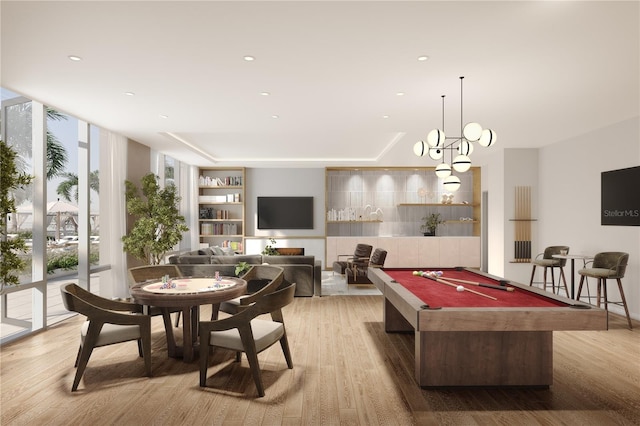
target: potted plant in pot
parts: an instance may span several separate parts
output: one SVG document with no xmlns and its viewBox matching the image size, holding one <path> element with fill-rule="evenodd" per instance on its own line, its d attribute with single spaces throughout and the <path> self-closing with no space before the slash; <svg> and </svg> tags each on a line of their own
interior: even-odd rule
<svg viewBox="0 0 640 426">
<path fill-rule="evenodd" d="M 436 230 L 439 224 L 444 223 L 441 217 L 440 213 L 431 213 L 426 216 L 422 218 L 423 224 L 420 228 L 424 236 L 435 236 Z"/>
</svg>

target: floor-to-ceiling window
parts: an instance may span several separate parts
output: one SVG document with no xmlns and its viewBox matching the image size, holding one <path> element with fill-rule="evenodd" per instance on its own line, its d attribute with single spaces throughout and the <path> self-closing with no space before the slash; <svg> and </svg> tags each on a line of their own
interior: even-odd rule
<svg viewBox="0 0 640 426">
<path fill-rule="evenodd" d="M 0 89 L 2 96 L 2 137 L 17 152 L 20 165 L 24 171 L 36 177 L 33 184 L 26 188 L 14 192 L 17 211 L 9 216 L 8 236 L 21 235 L 27 240 L 28 251 L 22 255 L 27 262 L 27 267 L 19 272 L 20 286 L 3 288 L 0 309 L 2 343 L 65 318 L 69 314 L 62 306 L 59 289 L 61 278 L 65 282 L 74 281 L 94 292 L 99 292 L 99 272 L 109 269 L 108 256 L 101 260 L 99 255 L 100 239 L 99 195 L 100 129 L 74 117 L 20 96 L 5 89 Z M 79 269 L 83 264 L 85 272 L 78 275 Z"/>
</svg>

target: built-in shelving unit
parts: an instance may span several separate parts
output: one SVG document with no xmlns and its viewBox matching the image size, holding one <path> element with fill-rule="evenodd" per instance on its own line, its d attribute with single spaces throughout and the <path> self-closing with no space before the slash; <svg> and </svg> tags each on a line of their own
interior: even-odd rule
<svg viewBox="0 0 640 426">
<path fill-rule="evenodd" d="M 480 169 L 476 167 L 460 175 L 462 186 L 451 199 L 442 184 L 442 180 L 436 176 L 432 167 L 418 168 L 395 167 L 391 168 L 326 168 L 326 208 L 325 227 L 327 236 L 378 236 L 383 235 L 416 236 L 420 235 L 421 218 L 431 213 L 439 213 L 444 222 L 435 235 L 448 236 L 480 236 L 481 213 L 480 204 L 481 198 Z"/>
<path fill-rule="evenodd" d="M 332 224 L 338 224 L 359 223 L 381 223 L 384 221 L 380 220 L 352 220 L 354 221 L 348 220 L 337 220 L 335 221 L 329 220 L 325 223 Z"/>
<path fill-rule="evenodd" d="M 200 168 L 199 173 L 198 198 L 199 218 L 199 241 L 202 246 L 212 246 L 229 247 L 238 253 L 244 253 L 245 221 L 245 168 Z"/>
</svg>

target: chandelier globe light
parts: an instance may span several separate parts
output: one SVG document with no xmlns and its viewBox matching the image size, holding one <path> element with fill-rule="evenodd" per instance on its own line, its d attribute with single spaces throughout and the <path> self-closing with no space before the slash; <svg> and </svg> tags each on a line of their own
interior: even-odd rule
<svg viewBox="0 0 640 426">
<path fill-rule="evenodd" d="M 435 172 L 438 177 L 444 179 L 443 184 L 447 190 L 453 192 L 460 188 L 461 184 L 460 178 L 452 174 L 452 172 L 464 173 L 471 168 L 471 161 L 470 156 L 474 150 L 474 142 L 483 147 L 489 147 L 495 145 L 497 133 L 490 129 L 483 129 L 479 123 L 470 122 L 463 126 L 463 82 L 464 76 L 460 76 L 460 136 L 446 137 L 444 129 L 444 107 L 445 95 L 442 95 L 442 129 L 432 129 L 427 135 L 426 142 L 420 140 L 413 146 L 414 154 L 421 157 L 426 155 L 431 159 L 442 162 L 436 168 Z M 446 154 L 449 150 L 449 162 L 446 161 Z"/>
<path fill-rule="evenodd" d="M 436 166 L 435 173 L 438 177 L 443 178 L 445 178 L 451 175 L 452 171 L 451 166 L 447 163 L 443 162 Z"/>
<path fill-rule="evenodd" d="M 450 175 L 444 179 L 443 185 L 448 191 L 453 192 L 457 191 L 460 187 L 461 186 L 461 182 L 459 178 L 458 177 L 454 175 Z"/>
</svg>

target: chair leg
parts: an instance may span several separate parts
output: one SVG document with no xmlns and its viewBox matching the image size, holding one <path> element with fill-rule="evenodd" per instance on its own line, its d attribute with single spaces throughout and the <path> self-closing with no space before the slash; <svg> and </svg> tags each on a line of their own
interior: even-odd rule
<svg viewBox="0 0 640 426">
<path fill-rule="evenodd" d="M 552 293 L 557 295 L 555 285 L 554 267 L 552 267 L 550 268 L 551 272 L 551 276 L 552 282 L 551 281 L 552 287 Z M 558 294 L 559 292 L 559 287 L 558 289 Z"/>
<path fill-rule="evenodd" d="M 602 283 L 602 279 L 600 278 L 598 278 L 597 287 L 597 298 L 596 296 L 597 304 L 598 309 L 601 305 L 601 299 Z"/>
<path fill-rule="evenodd" d="M 286 360 L 288 368 L 290 369 L 294 368 L 293 367 L 292 359 L 288 343 L 288 340 L 285 332 L 281 339 L 280 340 L 280 344 Z"/>
<path fill-rule="evenodd" d="M 254 380 L 257 390 L 259 396 L 262 397 L 265 395 L 264 388 L 262 380 L 260 368 L 256 351 L 254 346 L 254 349 L 248 348 L 246 354 L 250 367 Z"/>
<path fill-rule="evenodd" d="M 176 315 L 175 326 L 176 328 L 179 327 L 179 323 L 181 315 L 181 311 L 178 311 Z"/>
<path fill-rule="evenodd" d="M 201 333 L 200 338 L 200 354 L 199 352 L 200 360 L 200 387 L 206 387 L 206 382 L 207 373 L 209 358 L 210 348 L 208 340 L 207 341 Z"/>
<path fill-rule="evenodd" d="M 569 292 L 568 291 L 568 287 L 566 281 L 565 275 L 562 267 L 560 267 L 560 275 L 558 285 L 558 294 L 560 290 L 560 280 L 562 280 L 567 298 L 570 298 L 571 296 Z"/>
<path fill-rule="evenodd" d="M 608 322 L 609 318 L 608 305 L 607 284 L 607 280 L 602 278 L 601 283 L 602 283 L 604 304 L 606 313 L 606 317 L 607 331 L 608 329 Z"/>
<path fill-rule="evenodd" d="M 585 275 L 581 275 L 581 277 L 578 289 L 576 296 L 576 300 L 580 301 L 581 293 L 582 289 L 585 278 Z M 588 289 L 588 284 L 587 287 Z"/>
<path fill-rule="evenodd" d="M 77 390 L 80 381 L 88 363 L 88 361 L 96 344 L 103 325 L 102 323 L 97 324 L 91 321 L 84 340 L 79 358 L 77 364 L 77 368 L 76 373 L 72 387 L 72 392 Z"/>
<path fill-rule="evenodd" d="M 142 355 L 144 359 L 146 376 L 151 377 L 152 375 L 151 350 L 151 325 L 150 320 L 145 324 L 141 324 L 140 327 L 141 339 L 139 339 L 139 343 L 142 347 Z"/>
<path fill-rule="evenodd" d="M 626 315 L 630 331 L 631 329 L 632 331 L 632 324 L 627 304 L 622 285 L 621 280 L 619 277 L 617 280 L 620 295 L 621 295 L 622 302 Z"/>
<path fill-rule="evenodd" d="M 530 282 L 530 286 L 532 286 L 535 274 L 536 269 L 536 265 L 534 264 L 532 268 L 532 272 Z"/>
<path fill-rule="evenodd" d="M 544 267 L 543 272 L 543 287 L 544 291 L 546 291 L 547 281 L 547 267 Z"/>
<path fill-rule="evenodd" d="M 81 353 L 82 349 L 82 344 L 80 344 L 79 347 L 76 358 L 73 366 L 77 368 Z"/>
</svg>

